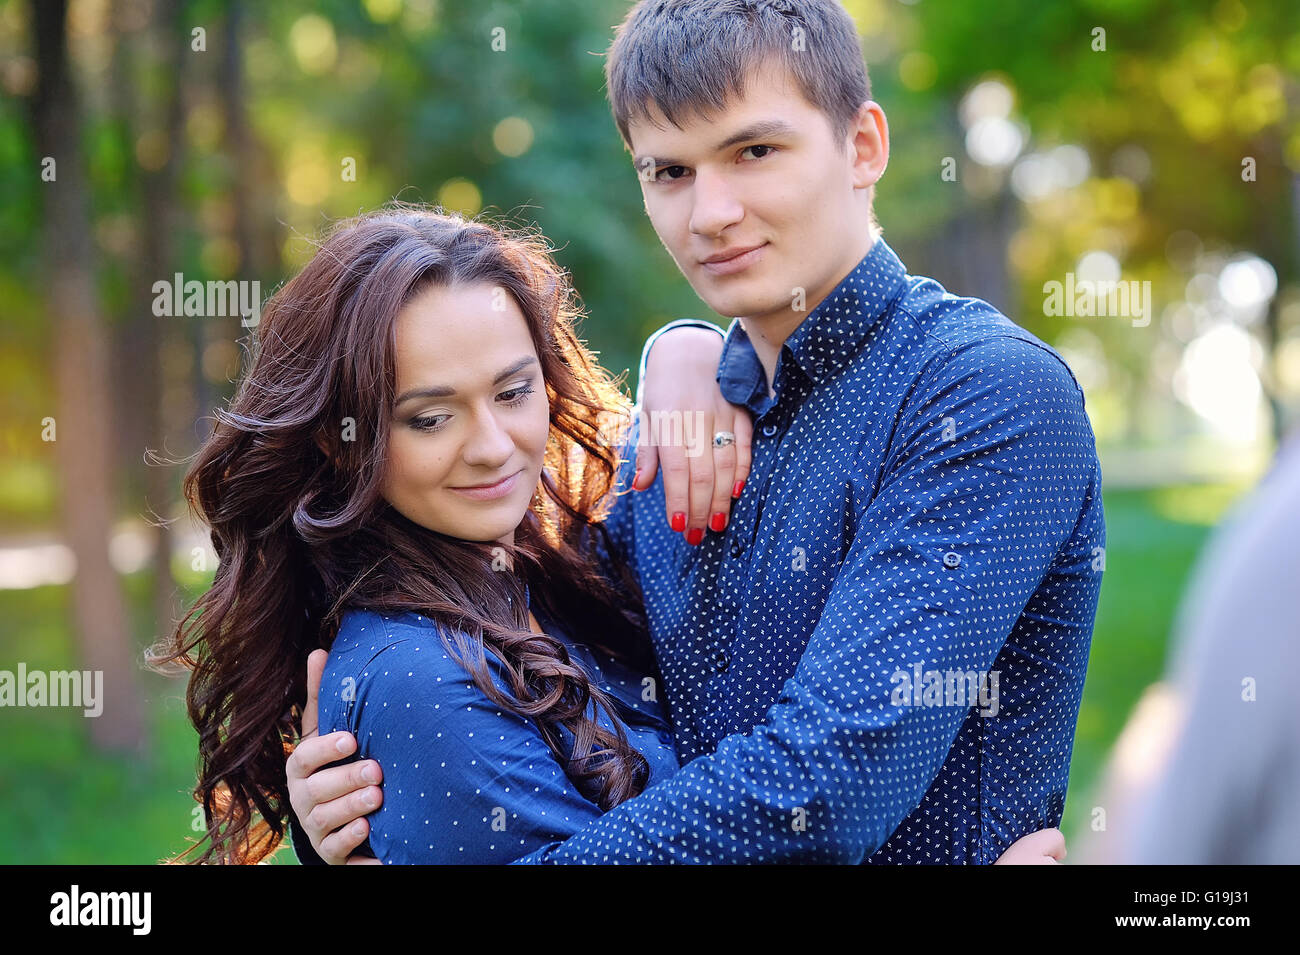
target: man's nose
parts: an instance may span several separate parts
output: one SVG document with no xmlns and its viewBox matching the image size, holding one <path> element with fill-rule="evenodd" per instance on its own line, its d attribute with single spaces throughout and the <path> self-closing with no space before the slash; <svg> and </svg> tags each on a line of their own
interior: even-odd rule
<svg viewBox="0 0 1300 955">
<path fill-rule="evenodd" d="M 728 227 L 740 221 L 744 213 L 743 207 L 737 199 L 725 176 L 716 171 L 696 169 L 693 187 L 693 202 L 690 226 L 691 233 L 714 239 Z"/>
</svg>

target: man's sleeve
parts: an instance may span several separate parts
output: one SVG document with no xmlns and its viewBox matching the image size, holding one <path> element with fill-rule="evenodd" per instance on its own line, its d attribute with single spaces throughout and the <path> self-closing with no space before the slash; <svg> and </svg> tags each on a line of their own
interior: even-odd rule
<svg viewBox="0 0 1300 955">
<path fill-rule="evenodd" d="M 611 494 L 612 499 L 609 509 L 599 524 L 588 529 L 589 547 L 604 578 L 616 586 L 621 586 L 619 568 L 623 564 L 630 564 L 635 574 L 633 504 L 632 495 L 636 493 L 631 487 L 635 474 L 637 441 L 639 430 L 639 414 L 635 414 L 627 433 L 627 437 L 619 453 L 619 467 Z"/>
<path fill-rule="evenodd" d="M 989 671 L 1017 618 L 1075 527 L 1097 460 L 1079 386 L 1057 356 L 1033 343 L 1005 336 L 972 344 L 936 359 L 901 412 L 881 486 L 863 512 L 831 593 L 794 675 L 758 727 L 723 739 L 714 753 L 695 759 L 672 778 L 623 803 L 570 838 L 518 860 L 530 863 L 746 863 L 810 862 L 858 863 L 878 848 L 922 799 L 937 774 L 969 709 L 965 706 L 918 706 L 900 692 L 900 671 Z"/>
</svg>

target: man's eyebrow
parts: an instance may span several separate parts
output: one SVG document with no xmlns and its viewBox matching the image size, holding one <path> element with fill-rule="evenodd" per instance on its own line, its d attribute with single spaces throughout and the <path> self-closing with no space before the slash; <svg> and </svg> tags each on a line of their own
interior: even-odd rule
<svg viewBox="0 0 1300 955">
<path fill-rule="evenodd" d="M 719 152 L 743 142 L 759 140 L 776 136 L 788 136 L 798 131 L 793 126 L 783 119 L 757 121 L 737 131 L 715 146 L 712 152 Z M 681 161 L 671 157 L 655 157 L 647 155 L 640 155 L 634 158 L 634 165 L 639 169 L 644 168 L 647 163 L 656 166 L 686 165 Z"/>
<path fill-rule="evenodd" d="M 399 406 L 406 401 L 419 397 L 449 397 L 456 394 L 455 389 L 445 386 L 430 386 L 430 387 L 411 389 L 402 394 L 394 403 L 394 407 Z M 518 360 L 498 374 L 491 384 L 497 385 L 531 365 L 537 364 L 537 359 L 533 356 L 528 356 Z"/>
<path fill-rule="evenodd" d="M 743 128 L 717 145 L 713 151 L 718 152 L 742 142 L 763 139 L 775 136 L 786 136 L 796 132 L 795 128 L 789 123 L 782 119 L 758 121 Z"/>
</svg>

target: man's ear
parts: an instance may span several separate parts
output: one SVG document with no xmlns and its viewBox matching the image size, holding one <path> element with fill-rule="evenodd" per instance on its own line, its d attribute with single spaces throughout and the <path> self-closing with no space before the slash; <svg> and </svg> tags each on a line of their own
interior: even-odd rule
<svg viewBox="0 0 1300 955">
<path fill-rule="evenodd" d="M 864 101 L 859 108 L 855 121 L 849 131 L 849 145 L 853 167 L 853 185 L 857 188 L 867 188 L 873 186 L 884 174 L 889 159 L 889 131 L 883 108 L 873 101 Z"/>
</svg>

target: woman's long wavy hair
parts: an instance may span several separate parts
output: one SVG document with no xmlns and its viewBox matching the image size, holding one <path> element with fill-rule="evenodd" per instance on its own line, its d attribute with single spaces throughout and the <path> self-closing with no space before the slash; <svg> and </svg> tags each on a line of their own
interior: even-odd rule
<svg viewBox="0 0 1300 955">
<path fill-rule="evenodd" d="M 605 810 L 643 790 L 648 773 L 647 761 L 630 745 L 611 703 L 556 638 L 530 631 L 523 589 L 531 581 L 534 602 L 559 620 L 581 620 L 595 644 L 650 670 L 640 590 L 625 569 L 613 583 L 600 573 L 594 547 L 610 545 L 600 520 L 611 499 L 628 408 L 620 388 L 575 335 L 580 308 L 569 281 L 538 236 L 417 207 L 398 206 L 342 223 L 330 233 L 306 268 L 271 297 L 263 311 L 250 370 L 185 476 L 184 491 L 194 513 L 209 526 L 219 564 L 211 587 L 148 657 L 161 670 L 191 669 L 187 711 L 199 734 L 200 763 L 194 797 L 204 807 L 207 835 L 180 857 L 199 862 L 258 863 L 282 842 L 289 809 L 285 764 L 305 698 L 305 660 L 312 650 L 330 646 L 348 607 L 423 614 L 437 623 L 449 648 L 492 702 L 532 720 L 579 789 Z M 391 508 L 381 495 L 395 388 L 395 326 L 398 313 L 421 289 L 482 282 L 507 289 L 524 314 L 540 362 L 551 412 L 543 478 L 511 546 L 453 539 L 414 523 Z M 486 652 L 500 660 L 509 686 L 503 694 L 488 674 Z M 593 718 L 597 706 L 608 714 L 616 732 L 605 731 Z"/>
</svg>

